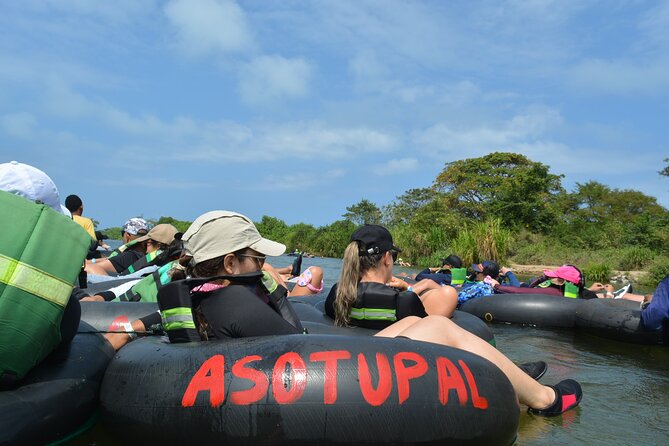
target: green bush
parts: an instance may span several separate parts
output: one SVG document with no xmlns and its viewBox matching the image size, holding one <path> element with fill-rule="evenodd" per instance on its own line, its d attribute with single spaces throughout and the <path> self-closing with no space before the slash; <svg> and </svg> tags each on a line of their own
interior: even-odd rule
<svg viewBox="0 0 669 446">
<path fill-rule="evenodd" d="M 460 256 L 465 264 L 477 263 L 486 260 L 494 260 L 503 265 L 508 259 L 513 239 L 511 231 L 503 227 L 500 219 L 495 218 L 480 222 L 476 222 L 467 226 L 460 230 L 456 238 L 451 244 L 451 251 Z"/>
<path fill-rule="evenodd" d="M 662 279 L 669 274 L 669 258 L 665 257 L 662 257 L 655 260 L 648 268 L 648 274 L 647 274 L 640 278 L 639 283 L 644 286 L 652 287 L 655 288 Z"/>
<path fill-rule="evenodd" d="M 623 249 L 620 253 L 619 265 L 619 269 L 628 271 L 635 270 L 639 270 L 643 268 L 647 265 L 654 259 L 655 255 L 651 249 L 644 247 L 638 247 L 634 246 Z"/>
<path fill-rule="evenodd" d="M 586 277 L 589 282 L 600 282 L 605 283 L 609 282 L 612 274 L 612 270 L 611 266 L 607 263 L 588 263 L 583 271 Z"/>
</svg>

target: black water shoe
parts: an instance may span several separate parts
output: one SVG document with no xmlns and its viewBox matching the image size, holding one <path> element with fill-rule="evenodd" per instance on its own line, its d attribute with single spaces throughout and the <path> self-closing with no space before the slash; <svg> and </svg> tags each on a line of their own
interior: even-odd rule
<svg viewBox="0 0 669 446">
<path fill-rule="evenodd" d="M 528 411 L 532 413 L 548 417 L 560 415 L 566 411 L 577 406 L 580 402 L 582 398 L 582 390 L 580 385 L 577 381 L 570 379 L 566 379 L 554 386 L 549 386 L 555 390 L 556 398 L 553 404 L 543 409 L 537 409 L 529 408 Z"/>
<path fill-rule="evenodd" d="M 296 277 L 300 275 L 301 273 L 302 257 L 303 259 L 302 253 L 300 253 L 296 258 L 293 263 L 292 267 L 291 276 Z"/>
<path fill-rule="evenodd" d="M 530 362 L 517 365 L 521 370 L 534 379 L 538 380 L 545 374 L 547 370 L 547 366 L 546 362 L 542 361 L 538 361 L 534 362 Z"/>
</svg>

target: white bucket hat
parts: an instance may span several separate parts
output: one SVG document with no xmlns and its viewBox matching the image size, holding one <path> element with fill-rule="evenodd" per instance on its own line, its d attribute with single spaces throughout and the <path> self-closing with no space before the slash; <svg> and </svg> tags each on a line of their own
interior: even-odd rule
<svg viewBox="0 0 669 446">
<path fill-rule="evenodd" d="M 58 212 L 71 218 L 71 213 L 60 202 L 59 194 L 56 186 L 48 175 L 42 171 L 32 166 L 14 161 L 0 164 L 0 190 L 21 196 L 32 201 L 44 204 Z"/>
</svg>

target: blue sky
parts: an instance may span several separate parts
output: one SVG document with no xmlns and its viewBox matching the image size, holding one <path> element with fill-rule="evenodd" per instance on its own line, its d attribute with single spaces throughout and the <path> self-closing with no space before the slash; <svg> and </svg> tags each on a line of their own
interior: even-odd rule
<svg viewBox="0 0 669 446">
<path fill-rule="evenodd" d="M 0 160 L 18 160 L 42 168 L 56 181 L 62 198 L 74 192 L 84 199 L 85 214 L 100 221 L 101 227 L 118 226 L 136 214 L 155 219 L 165 214 L 188 221 L 212 209 L 236 210 L 257 220 L 268 214 L 292 223 L 328 224 L 342 217 L 346 207 L 366 197 L 381 207 L 411 188 L 429 186 L 447 162 L 497 151 L 514 151 L 551 166 L 569 191 L 578 183 L 595 180 L 616 188 L 641 190 L 669 206 L 669 180 L 657 175 L 669 154 L 669 2 L 632 0 L 398 1 L 389 0 L 273 1 L 184 0 L 154 1 L 23 0 L 3 2 L 0 18 Z"/>
</svg>

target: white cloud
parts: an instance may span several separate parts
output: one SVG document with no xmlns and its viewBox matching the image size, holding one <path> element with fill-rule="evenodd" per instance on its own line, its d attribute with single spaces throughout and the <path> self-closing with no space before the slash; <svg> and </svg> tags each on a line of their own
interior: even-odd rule
<svg viewBox="0 0 669 446">
<path fill-rule="evenodd" d="M 205 55 L 209 53 L 224 52 L 244 52 L 253 48 L 254 40 L 244 12 L 234 1 L 222 0 L 172 0 L 165 7 L 165 13 L 168 18 L 177 29 L 181 47 L 186 53 L 196 55 Z"/>
<path fill-rule="evenodd" d="M 392 159 L 383 164 L 375 166 L 374 171 L 375 174 L 381 176 L 385 176 L 409 173 L 418 170 L 419 164 L 417 159 L 413 158 L 403 158 L 401 159 Z"/>
<path fill-rule="evenodd" d="M 503 151 L 514 150 L 518 144 L 537 140 L 546 132 L 553 129 L 562 124 L 562 118 L 558 110 L 542 107 L 534 107 L 523 114 L 519 114 L 504 122 L 470 128 L 456 128 L 447 123 L 438 123 L 423 131 L 415 132 L 413 136 L 415 142 L 423 146 L 427 152 L 439 156 L 445 154 L 458 158 L 463 151 L 472 151 L 476 153 L 487 153 L 491 151 Z"/>
<path fill-rule="evenodd" d="M 262 56 L 255 58 L 243 66 L 239 74 L 240 94 L 247 103 L 260 104 L 283 98 L 297 98 L 306 96 L 309 89 L 309 83 L 313 70 L 309 62 L 301 58 L 291 59 L 276 55 L 271 56 Z"/>
</svg>

